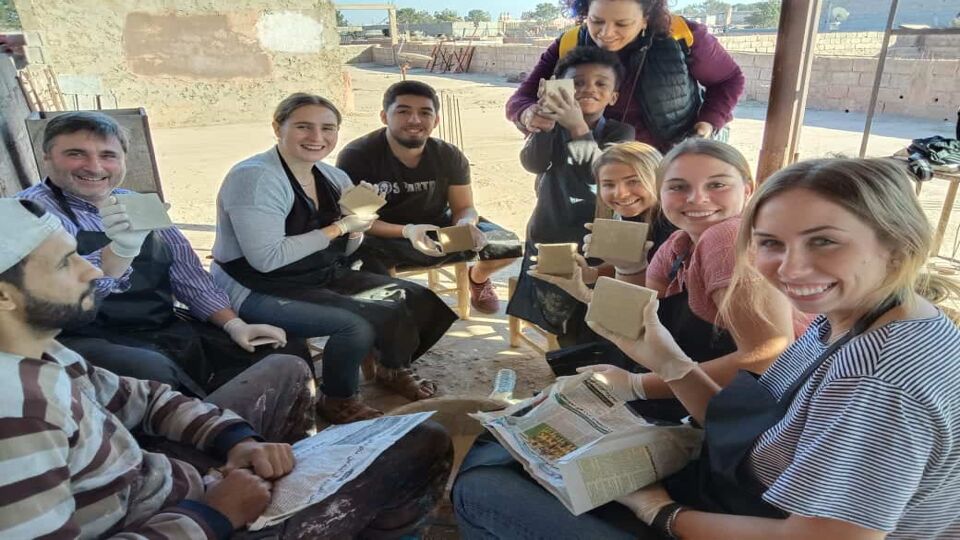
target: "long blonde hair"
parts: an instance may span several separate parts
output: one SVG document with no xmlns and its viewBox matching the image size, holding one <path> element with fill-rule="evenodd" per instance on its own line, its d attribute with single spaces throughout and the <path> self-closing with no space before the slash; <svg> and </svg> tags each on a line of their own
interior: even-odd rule
<svg viewBox="0 0 960 540">
<path fill-rule="evenodd" d="M 601 168 L 609 164 L 618 163 L 629 167 L 634 170 L 644 187 L 650 194 L 655 203 L 643 213 L 643 221 L 650 223 L 657 210 L 658 192 L 656 188 L 656 181 L 657 169 L 663 156 L 656 148 L 644 143 L 631 141 L 615 144 L 607 147 L 593 163 L 592 172 L 597 188 L 597 197 L 595 217 L 609 219 L 613 214 L 612 210 L 603 202 L 600 196 L 600 182 L 599 173 Z"/>
<path fill-rule="evenodd" d="M 915 302 L 914 291 L 935 304 L 960 291 L 953 281 L 923 271 L 931 248 L 931 227 L 918 201 L 909 177 L 903 166 L 887 158 L 861 159 L 832 158 L 803 161 L 776 172 L 760 186 L 744 210 L 736 247 L 736 269 L 720 310 L 723 317 L 728 318 L 732 294 L 737 284 L 760 278 L 752 265 L 753 255 L 752 231 L 758 212 L 769 201 L 794 189 L 805 189 L 845 209 L 871 228 L 881 243 L 891 251 L 891 265 L 887 277 L 877 291 L 877 299 L 894 298 L 910 308 Z M 746 305 L 756 306 L 758 298 L 749 298 Z M 738 293 L 746 292 L 751 288 L 743 287 Z"/>
</svg>

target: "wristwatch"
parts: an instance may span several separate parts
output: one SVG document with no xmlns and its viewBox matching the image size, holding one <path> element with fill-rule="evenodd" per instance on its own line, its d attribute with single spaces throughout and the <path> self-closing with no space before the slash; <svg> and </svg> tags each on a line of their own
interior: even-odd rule
<svg viewBox="0 0 960 540">
<path fill-rule="evenodd" d="M 660 534 L 668 538 L 673 539 L 677 538 L 673 531 L 673 526 L 677 515 L 682 511 L 689 508 L 679 503 L 673 502 L 660 509 L 651 524 L 651 527 Z"/>
</svg>

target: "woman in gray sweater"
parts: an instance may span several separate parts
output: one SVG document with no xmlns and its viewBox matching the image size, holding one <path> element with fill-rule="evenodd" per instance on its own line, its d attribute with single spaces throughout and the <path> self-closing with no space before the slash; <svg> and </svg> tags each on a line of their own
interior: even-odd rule
<svg viewBox="0 0 960 540">
<path fill-rule="evenodd" d="M 333 104 L 320 96 L 298 93 L 285 98 L 275 110 L 273 126 L 279 142 L 276 147 L 238 163 L 228 172 L 217 198 L 217 231 L 211 271 L 218 283 L 227 290 L 235 309 L 248 321 L 267 321 L 285 329 L 288 333 L 305 337 L 330 336 L 324 350 L 321 393 L 317 411 L 331 423 L 345 423 L 380 416 L 381 412 L 362 403 L 356 395 L 360 364 L 368 376 L 413 401 L 435 395 L 436 383 L 418 378 L 410 369 L 410 363 L 433 345 L 457 317 L 431 290 L 410 282 L 351 269 L 354 252 L 377 215 L 343 215 L 337 201 L 353 184 L 345 172 L 321 161 L 336 147 L 342 117 Z"/>
</svg>

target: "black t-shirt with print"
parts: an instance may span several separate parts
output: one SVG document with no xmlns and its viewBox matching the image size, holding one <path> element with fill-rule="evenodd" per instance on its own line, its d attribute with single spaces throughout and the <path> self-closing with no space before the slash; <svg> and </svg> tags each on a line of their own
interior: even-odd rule
<svg viewBox="0 0 960 540">
<path fill-rule="evenodd" d="M 355 184 L 364 181 L 373 184 L 388 203 L 379 212 L 380 219 L 393 224 L 424 223 L 443 225 L 449 208 L 448 199 L 448 190 L 450 186 L 470 184 L 470 171 L 468 159 L 457 147 L 436 138 L 429 138 L 417 168 L 408 168 L 393 155 L 386 138 L 386 127 L 351 142 L 339 152 L 337 166 L 348 174 Z"/>
</svg>

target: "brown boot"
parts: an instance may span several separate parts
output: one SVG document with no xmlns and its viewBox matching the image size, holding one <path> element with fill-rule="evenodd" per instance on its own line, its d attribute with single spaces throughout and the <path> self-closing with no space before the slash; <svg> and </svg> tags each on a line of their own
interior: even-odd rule
<svg viewBox="0 0 960 540">
<path fill-rule="evenodd" d="M 320 394 L 317 403 L 317 414 L 326 421 L 332 424 L 345 424 L 363 420 L 373 419 L 383 415 L 382 411 L 370 407 L 363 403 L 356 395 L 348 398 L 337 398 Z"/>
</svg>

